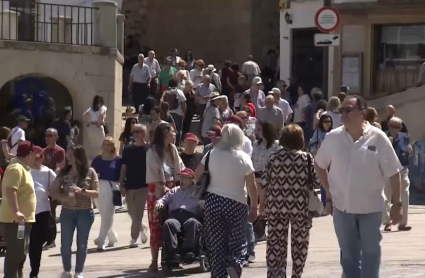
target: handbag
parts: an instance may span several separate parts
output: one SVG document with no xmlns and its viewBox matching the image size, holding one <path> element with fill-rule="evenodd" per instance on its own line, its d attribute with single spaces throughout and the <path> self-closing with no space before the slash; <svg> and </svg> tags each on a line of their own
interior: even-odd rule
<svg viewBox="0 0 425 278">
<path fill-rule="evenodd" d="M 204 172 L 201 178 L 198 180 L 196 184 L 196 188 L 191 195 L 192 198 L 196 200 L 203 200 L 205 197 L 208 187 L 210 183 L 209 163 L 209 161 L 211 150 L 206 154 L 206 156 L 204 168 Z"/>
<path fill-rule="evenodd" d="M 318 196 L 314 190 L 313 185 L 314 184 L 311 169 L 312 159 L 311 154 L 307 153 L 308 180 L 307 181 L 309 189 L 309 193 L 308 208 L 309 212 L 312 217 L 319 217 L 322 215 L 323 211 L 323 206 L 321 201 Z"/>
<path fill-rule="evenodd" d="M 114 190 L 114 188 L 111 182 L 112 181 L 108 181 L 111 187 L 112 191 L 112 202 L 114 206 L 122 207 L 122 196 L 120 191 L 118 190 Z"/>
</svg>

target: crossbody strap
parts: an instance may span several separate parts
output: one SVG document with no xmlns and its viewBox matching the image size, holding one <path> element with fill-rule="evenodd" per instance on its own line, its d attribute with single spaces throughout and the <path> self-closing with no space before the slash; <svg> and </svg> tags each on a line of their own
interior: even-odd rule
<svg viewBox="0 0 425 278">
<path fill-rule="evenodd" d="M 211 150 L 207 152 L 206 156 L 204 171 L 205 173 L 209 173 L 209 162 Z"/>
<path fill-rule="evenodd" d="M 307 183 L 308 181 L 308 185 L 313 191 L 313 185 L 312 181 L 313 181 L 312 177 L 311 168 L 311 162 L 312 164 L 311 156 L 308 152 L 307 154 L 307 162 L 308 176 Z"/>
</svg>

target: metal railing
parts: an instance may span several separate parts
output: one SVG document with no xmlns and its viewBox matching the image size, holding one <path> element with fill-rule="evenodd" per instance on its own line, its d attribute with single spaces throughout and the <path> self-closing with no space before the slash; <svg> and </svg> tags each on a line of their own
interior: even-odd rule
<svg viewBox="0 0 425 278">
<path fill-rule="evenodd" d="M 91 7 L 66 5 L 45 3 L 36 3 L 35 0 L 0 0 L 0 40 L 11 40 L 50 43 L 81 45 L 94 45 L 93 39 L 94 31 L 93 24 L 95 16 L 96 8 Z"/>
</svg>

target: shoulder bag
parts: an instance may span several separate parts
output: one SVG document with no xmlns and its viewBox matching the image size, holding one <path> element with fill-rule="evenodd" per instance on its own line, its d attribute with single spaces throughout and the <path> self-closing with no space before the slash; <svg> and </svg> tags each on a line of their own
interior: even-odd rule
<svg viewBox="0 0 425 278">
<path fill-rule="evenodd" d="M 210 183 L 209 163 L 209 161 L 211 150 L 206 154 L 206 158 L 204 167 L 204 172 L 202 176 L 198 182 L 197 180 L 196 187 L 196 188 L 192 194 L 191 197 L 196 200 L 203 200 L 205 197 L 208 187 Z"/>
<path fill-rule="evenodd" d="M 310 153 L 307 153 L 307 161 L 308 177 L 308 181 L 307 179 L 309 193 L 308 208 L 309 212 L 312 217 L 320 217 L 322 214 L 323 210 L 323 206 L 318 196 L 314 190 L 314 188 L 313 184 L 314 184 L 312 172 L 311 171 L 312 157 Z"/>
<path fill-rule="evenodd" d="M 111 187 L 112 193 L 112 202 L 114 206 L 121 207 L 122 205 L 122 198 L 121 191 L 119 190 L 115 190 L 113 185 L 111 181 L 109 179 L 108 181 Z"/>
</svg>

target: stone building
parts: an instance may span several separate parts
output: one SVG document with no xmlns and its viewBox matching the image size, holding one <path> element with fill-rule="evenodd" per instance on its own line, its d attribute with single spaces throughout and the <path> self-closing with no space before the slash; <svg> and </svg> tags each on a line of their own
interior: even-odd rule
<svg viewBox="0 0 425 278">
<path fill-rule="evenodd" d="M 253 54 L 255 59 L 262 64 L 268 49 L 275 49 L 279 42 L 279 0 L 222 0 L 208 1 L 178 0 L 170 1 L 160 0 L 122 0 L 122 13 L 126 16 L 125 29 L 125 35 L 132 34 L 143 45 L 155 50 L 158 58 L 162 59 L 166 57 L 171 47 L 176 47 L 182 57 L 187 50 L 191 50 L 196 58 L 200 58 L 219 67 L 223 61 L 227 59 L 240 63 L 244 62 L 248 54 Z"/>
</svg>

